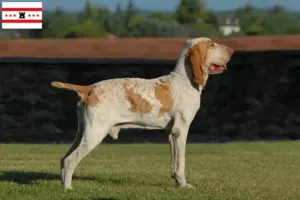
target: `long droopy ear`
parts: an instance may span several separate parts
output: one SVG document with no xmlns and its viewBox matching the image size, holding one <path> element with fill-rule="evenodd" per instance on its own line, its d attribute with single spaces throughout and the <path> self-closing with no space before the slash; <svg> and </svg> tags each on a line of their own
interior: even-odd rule
<svg viewBox="0 0 300 200">
<path fill-rule="evenodd" d="M 203 65 L 205 61 L 206 57 L 207 51 L 209 47 L 212 43 L 211 41 L 207 41 L 203 42 L 200 42 L 189 49 L 189 51 L 187 55 L 189 57 L 192 69 L 193 75 L 193 80 L 199 85 L 203 86 L 204 84 L 204 72 Z"/>
</svg>

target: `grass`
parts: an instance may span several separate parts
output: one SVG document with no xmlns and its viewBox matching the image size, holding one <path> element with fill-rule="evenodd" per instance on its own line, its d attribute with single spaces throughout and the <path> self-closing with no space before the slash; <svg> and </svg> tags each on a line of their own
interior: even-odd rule
<svg viewBox="0 0 300 200">
<path fill-rule="evenodd" d="M 251 143 L 205 144 L 187 144 L 187 178 L 197 189 L 176 189 L 170 178 L 170 171 L 169 166 L 170 160 L 168 144 L 155 144 L 101 145 L 81 162 L 75 171 L 75 176 L 73 180 L 73 191 L 67 191 L 61 188 L 59 178 L 59 160 L 71 145 L 45 145 L 35 144 L 31 145 L 19 144 L 0 144 L 0 199 L 27 200 L 57 200 L 62 199 L 85 200 L 136 200 L 150 199 L 169 200 L 173 199 L 192 200 L 245 200 L 268 199 L 273 200 L 300 199 L 300 147 L 299 142 L 257 142 Z"/>
</svg>

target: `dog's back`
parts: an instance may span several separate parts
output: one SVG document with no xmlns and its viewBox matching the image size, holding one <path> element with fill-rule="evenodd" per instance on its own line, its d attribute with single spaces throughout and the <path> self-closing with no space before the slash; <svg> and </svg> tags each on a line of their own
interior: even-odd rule
<svg viewBox="0 0 300 200">
<path fill-rule="evenodd" d="M 87 109 L 91 109 L 98 115 L 105 115 L 112 119 L 117 123 L 126 119 L 126 121 L 149 126 L 161 127 L 165 127 L 170 118 L 169 112 L 173 109 L 173 98 L 170 83 L 167 76 L 154 79 L 129 78 L 111 79 L 98 82 L 88 86 L 77 85 L 66 83 L 56 82 L 52 82 L 52 86 L 77 92 L 81 99 L 81 102 L 85 105 Z"/>
</svg>

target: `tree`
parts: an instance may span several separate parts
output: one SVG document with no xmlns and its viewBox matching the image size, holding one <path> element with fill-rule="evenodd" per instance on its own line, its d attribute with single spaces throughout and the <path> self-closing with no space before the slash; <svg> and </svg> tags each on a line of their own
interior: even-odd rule
<svg viewBox="0 0 300 200">
<path fill-rule="evenodd" d="M 173 21 L 174 19 L 174 15 L 172 13 L 164 12 L 154 12 L 150 14 L 150 17 L 157 20 L 162 21 Z"/>
<path fill-rule="evenodd" d="M 47 27 L 43 28 L 42 37 L 45 38 L 63 38 L 67 32 L 69 27 L 75 24 L 77 22 L 69 16 L 62 11 L 64 10 L 59 10 L 59 12 L 55 12 L 51 15 L 47 21 Z"/>
<path fill-rule="evenodd" d="M 207 14 L 207 18 L 205 20 L 206 23 L 212 25 L 217 29 L 219 28 L 218 20 L 217 17 L 214 12 L 210 11 L 208 11 Z"/>
<path fill-rule="evenodd" d="M 55 9 L 54 13 L 52 13 L 56 16 L 63 15 L 65 14 L 63 9 L 60 7 L 58 5 Z"/>
<path fill-rule="evenodd" d="M 51 24 L 51 14 L 48 13 L 50 12 L 43 12 L 43 20 L 42 29 L 31 29 L 27 30 L 28 32 L 28 36 L 31 38 L 42 38 L 44 36 L 44 32 L 49 29 L 49 28 Z"/>
<path fill-rule="evenodd" d="M 145 20 L 145 16 L 140 15 L 139 16 L 138 11 L 134 4 L 133 0 L 129 0 L 127 7 L 125 10 L 124 15 L 124 23 L 126 30 L 126 34 L 122 36 L 132 37 L 137 36 L 138 36 L 142 33 L 138 32 L 140 31 L 140 26 L 143 22 Z"/>
<path fill-rule="evenodd" d="M 68 31 L 65 33 L 64 37 L 69 38 L 93 38 L 108 37 L 108 35 L 101 24 L 99 24 L 94 21 L 90 19 L 89 19 L 79 24 L 75 24 L 75 25 L 69 27 Z"/>
<path fill-rule="evenodd" d="M 265 33 L 264 23 L 265 19 L 265 17 L 262 12 L 261 12 L 250 5 L 248 5 L 244 7 L 237 10 L 236 13 L 236 17 L 239 19 L 241 28 L 245 35 L 261 35 Z"/>
<path fill-rule="evenodd" d="M 80 16 L 80 20 L 84 21 L 85 20 L 93 17 L 94 15 L 94 13 L 92 5 L 90 1 L 91 0 L 85 0 L 85 3 L 83 11 Z"/>
<path fill-rule="evenodd" d="M 204 4 L 203 0 L 181 0 L 176 10 L 175 17 L 176 20 L 181 24 L 192 24 L 196 23 L 199 19 L 202 19 L 204 21 L 205 18 L 206 20 L 206 13 L 204 8 Z"/>
<path fill-rule="evenodd" d="M 112 27 L 114 22 L 113 23 L 112 17 L 113 17 L 109 9 L 105 7 L 99 7 L 94 9 L 94 15 L 95 21 L 103 26 L 103 27 L 106 31 L 110 32 L 111 28 Z"/>
<path fill-rule="evenodd" d="M 145 17 L 137 15 L 133 15 L 135 16 L 132 16 L 128 24 L 127 25 L 127 36 L 132 37 L 141 36 L 142 23 L 143 25 L 145 21 Z"/>
<path fill-rule="evenodd" d="M 300 32 L 300 28 L 299 19 L 290 15 L 281 7 L 277 6 L 272 9 L 268 15 L 268 16 L 264 23 L 264 26 L 268 34 L 293 34 L 298 33 Z"/>
<path fill-rule="evenodd" d="M 179 37 L 201 37 L 199 36 L 206 37 L 216 37 L 220 36 L 220 33 L 213 25 L 209 24 L 201 23 L 202 24 L 187 25 L 187 24 L 179 26 L 176 31 L 176 36 Z"/>
<path fill-rule="evenodd" d="M 124 18 L 124 12 L 122 11 L 120 3 L 118 2 L 116 6 L 116 8 L 111 20 L 112 21 L 111 25 L 111 29 L 109 31 L 114 34 L 120 37 L 126 35 L 125 21 Z"/>
<path fill-rule="evenodd" d="M 99 6 L 97 7 L 93 7 L 90 1 L 91 0 L 86 0 L 83 12 L 80 15 L 79 19 L 79 23 L 69 28 L 66 37 L 106 37 L 108 36 L 107 32 L 111 31 L 111 27 L 113 22 L 111 13 L 108 8 Z"/>
<path fill-rule="evenodd" d="M 127 8 L 125 10 L 124 17 L 124 21 L 125 25 L 131 24 L 130 23 L 130 22 L 134 16 L 135 17 L 137 14 L 137 10 L 134 4 L 133 0 L 129 0 L 128 5 L 127 3 Z"/>
<path fill-rule="evenodd" d="M 176 32 L 176 30 L 178 23 L 175 21 L 160 21 L 156 19 L 150 18 L 146 18 L 140 21 L 136 21 L 138 22 L 133 32 L 135 37 L 174 37 Z"/>
</svg>

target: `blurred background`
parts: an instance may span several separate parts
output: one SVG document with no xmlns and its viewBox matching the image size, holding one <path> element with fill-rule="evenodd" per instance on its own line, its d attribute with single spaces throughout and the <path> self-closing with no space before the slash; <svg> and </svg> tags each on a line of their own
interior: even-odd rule
<svg viewBox="0 0 300 200">
<path fill-rule="evenodd" d="M 193 37 L 201 35 L 216 37 L 259 35 L 297 34 L 300 30 L 300 25 L 299 2 L 295 0 L 228 0 L 224 1 L 216 0 L 165 0 L 163 1 L 157 0 L 55 0 L 43 0 L 43 30 L 19 31 L 1 31 L 1 37 L 34 38 L 76 38 L 80 37 L 97 38 L 120 37 Z"/>
<path fill-rule="evenodd" d="M 175 0 L 43 0 L 43 30 L 0 30 L 0 142 L 71 142 L 75 136 L 77 125 L 76 108 L 77 94 L 70 92 L 58 90 L 50 87 L 50 82 L 54 80 L 79 84 L 91 84 L 105 79 L 129 77 L 153 78 L 167 74 L 174 68 L 178 56 L 188 38 L 205 36 L 236 49 L 235 53 L 229 64 L 229 71 L 221 75 L 211 77 L 203 92 L 201 106 L 190 129 L 189 142 L 220 142 L 238 140 L 297 140 L 300 136 L 300 108 L 299 104 L 300 92 L 300 1 L 296 0 Z M 162 131 L 128 130 L 121 132 L 119 141 L 112 141 L 109 137 L 104 141 L 108 142 L 167 142 L 167 135 Z"/>
</svg>

